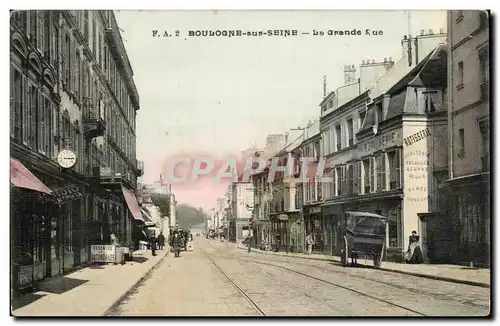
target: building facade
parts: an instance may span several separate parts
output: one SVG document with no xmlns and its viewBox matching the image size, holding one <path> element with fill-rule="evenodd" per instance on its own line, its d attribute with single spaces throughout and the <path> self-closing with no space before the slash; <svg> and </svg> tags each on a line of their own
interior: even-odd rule
<svg viewBox="0 0 500 326">
<path fill-rule="evenodd" d="M 317 168 L 321 153 L 320 149 L 321 143 L 320 120 L 308 124 L 304 131 L 304 141 L 295 149 L 292 152 L 296 162 L 299 162 L 298 172 L 299 172 L 296 192 L 295 196 L 296 206 L 299 210 L 300 214 L 300 219 L 304 233 L 298 237 L 297 246 L 296 250 L 299 252 L 305 251 L 306 247 L 305 240 L 305 235 L 312 234 L 314 239 L 320 243 L 323 238 L 321 225 L 322 217 L 321 211 L 322 193 L 321 184 L 316 176 Z M 308 162 L 308 168 L 304 166 L 303 158 L 307 158 Z"/>
<path fill-rule="evenodd" d="M 136 159 L 136 115 L 139 108 L 139 97 L 133 79 L 133 73 L 112 11 L 43 11 L 17 11 L 11 15 L 10 33 L 11 37 L 10 66 L 11 101 L 10 108 L 11 162 L 15 162 L 14 170 L 23 167 L 28 169 L 36 180 L 44 184 L 53 191 L 69 186 L 77 187 L 82 194 L 75 199 L 56 202 L 52 196 L 44 196 L 18 186 L 19 182 L 11 177 L 12 207 L 11 213 L 14 286 L 18 288 L 30 286 L 43 278 L 60 274 L 90 259 L 90 244 L 107 243 L 110 233 L 115 233 L 122 244 L 131 242 L 132 219 L 142 219 L 135 194 L 137 179 L 143 172 L 143 164 Z M 62 165 L 59 153 L 63 150 L 74 155 L 71 165 Z"/>
<path fill-rule="evenodd" d="M 448 215 L 454 219 L 450 223 L 453 227 L 450 233 L 452 240 L 453 256 L 451 260 L 462 263 L 471 262 L 482 265 L 490 264 L 490 145 L 490 131 L 489 118 L 491 109 L 489 91 L 490 84 L 489 77 L 489 17 L 487 11 L 465 10 L 450 10 L 448 14 L 448 42 L 449 50 L 448 67 L 449 71 L 448 84 L 449 166 L 448 195 Z"/>
</svg>

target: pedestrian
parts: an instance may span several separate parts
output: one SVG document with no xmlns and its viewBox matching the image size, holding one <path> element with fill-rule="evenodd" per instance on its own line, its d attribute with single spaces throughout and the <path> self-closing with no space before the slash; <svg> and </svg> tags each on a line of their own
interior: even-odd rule
<svg viewBox="0 0 500 326">
<path fill-rule="evenodd" d="M 162 250 L 165 244 L 165 238 L 162 231 L 161 231 L 158 237 L 158 244 L 159 250 Z"/>
<path fill-rule="evenodd" d="M 150 239 L 150 244 L 152 252 L 152 255 L 155 256 L 156 256 L 157 243 L 157 239 L 154 234 Z"/>
<path fill-rule="evenodd" d="M 309 233 L 306 237 L 307 252 L 309 256 L 310 255 L 312 254 L 312 250 L 313 248 L 314 242 L 312 234 L 313 233 Z"/>
<path fill-rule="evenodd" d="M 409 237 L 409 244 L 408 249 L 405 256 L 405 261 L 410 264 L 419 264 L 423 263 L 423 256 L 422 251 L 420 245 L 420 237 L 414 229 Z"/>
</svg>

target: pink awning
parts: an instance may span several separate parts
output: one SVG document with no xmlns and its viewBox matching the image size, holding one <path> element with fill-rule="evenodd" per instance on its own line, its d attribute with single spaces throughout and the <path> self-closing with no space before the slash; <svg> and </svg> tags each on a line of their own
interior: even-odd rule
<svg viewBox="0 0 500 326">
<path fill-rule="evenodd" d="M 23 188 L 33 190 L 47 194 L 51 194 L 53 191 L 49 188 L 41 181 L 31 172 L 19 161 L 13 158 L 10 158 L 10 180 L 13 185 L 19 188 Z"/>
<path fill-rule="evenodd" d="M 144 219 L 142 215 L 141 208 L 140 208 L 136 197 L 134 193 L 129 190 L 122 185 L 122 191 L 128 207 L 135 220 L 140 220 L 144 221 Z"/>
</svg>

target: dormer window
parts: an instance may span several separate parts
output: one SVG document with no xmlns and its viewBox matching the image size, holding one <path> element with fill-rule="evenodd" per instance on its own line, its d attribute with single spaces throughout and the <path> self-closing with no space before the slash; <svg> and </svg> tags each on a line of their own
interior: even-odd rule
<svg viewBox="0 0 500 326">
<path fill-rule="evenodd" d="M 382 104 L 377 104 L 376 106 L 376 110 L 377 124 L 381 123 L 383 120 L 383 111 Z"/>
</svg>

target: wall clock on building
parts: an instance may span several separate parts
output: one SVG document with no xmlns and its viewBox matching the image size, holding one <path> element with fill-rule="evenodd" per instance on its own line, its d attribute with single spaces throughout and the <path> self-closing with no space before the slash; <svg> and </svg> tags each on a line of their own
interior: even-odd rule
<svg viewBox="0 0 500 326">
<path fill-rule="evenodd" d="M 58 153 L 57 157 L 57 161 L 59 165 L 63 168 L 68 169 L 74 166 L 76 162 L 76 156 L 75 152 L 69 149 L 63 149 Z"/>
</svg>

